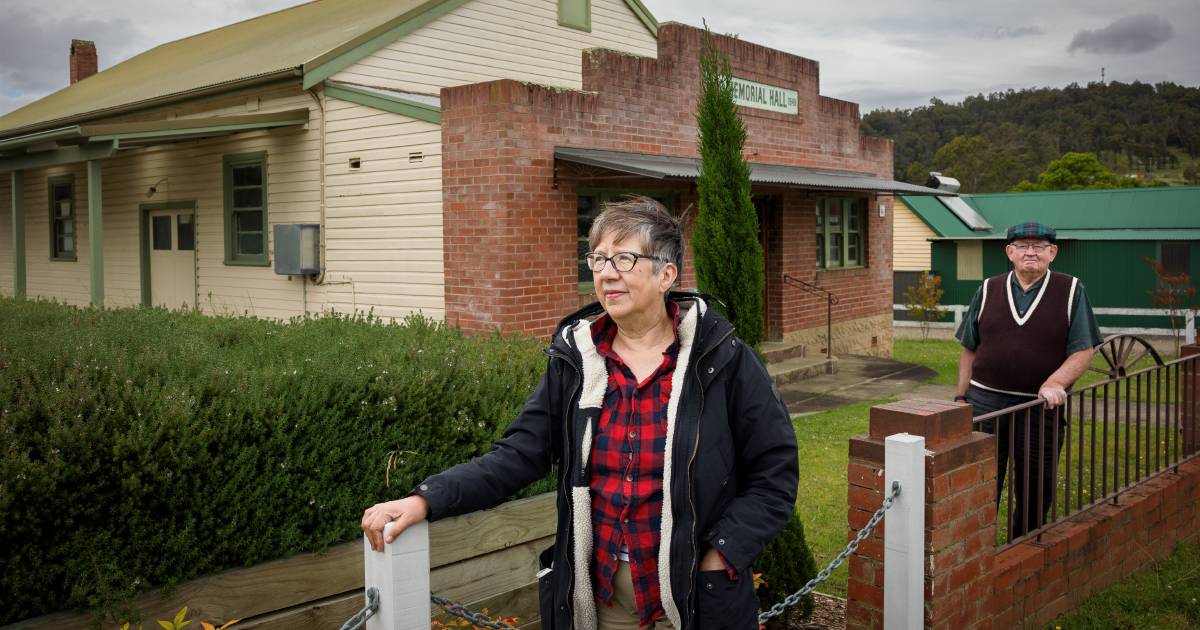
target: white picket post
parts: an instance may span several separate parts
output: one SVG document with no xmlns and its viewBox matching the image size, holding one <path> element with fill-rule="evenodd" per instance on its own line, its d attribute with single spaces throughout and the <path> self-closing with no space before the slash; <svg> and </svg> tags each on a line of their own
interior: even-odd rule
<svg viewBox="0 0 1200 630">
<path fill-rule="evenodd" d="M 916 630 L 923 627 L 924 586 L 925 474 L 925 437 L 903 433 L 887 437 L 885 441 L 885 492 L 891 493 L 893 481 L 898 481 L 901 487 L 899 495 L 886 514 L 884 537 L 884 630 Z"/>
<path fill-rule="evenodd" d="M 422 521 L 408 528 L 381 552 L 373 551 L 364 536 L 364 568 L 365 576 L 364 603 L 366 599 L 365 590 L 373 587 L 379 589 L 380 603 L 378 611 L 367 621 L 366 630 L 428 630 L 431 620 L 429 542 L 428 522 Z"/>
</svg>

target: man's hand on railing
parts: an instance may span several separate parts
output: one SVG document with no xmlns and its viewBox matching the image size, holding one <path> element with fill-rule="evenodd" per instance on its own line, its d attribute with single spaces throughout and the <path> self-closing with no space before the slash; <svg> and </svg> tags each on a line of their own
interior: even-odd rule
<svg viewBox="0 0 1200 630">
<path fill-rule="evenodd" d="M 429 513 L 428 503 L 424 497 L 414 495 L 401 499 L 377 504 L 365 510 L 361 525 L 373 551 L 383 551 L 385 543 L 390 543 L 408 527 L 425 519 Z M 390 522 L 396 523 L 387 532 L 386 541 L 384 537 L 384 528 Z"/>
<path fill-rule="evenodd" d="M 1047 383 L 1040 388 L 1038 393 L 1040 397 L 1045 400 L 1047 409 L 1053 409 L 1066 403 L 1068 395 L 1063 387 Z"/>
</svg>

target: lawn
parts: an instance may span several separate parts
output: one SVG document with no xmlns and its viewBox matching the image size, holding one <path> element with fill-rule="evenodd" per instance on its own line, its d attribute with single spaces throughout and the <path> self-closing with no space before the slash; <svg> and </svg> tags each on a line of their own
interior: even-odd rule
<svg viewBox="0 0 1200 630">
<path fill-rule="evenodd" d="M 847 544 L 847 486 L 848 442 L 851 437 L 867 433 L 869 408 L 886 400 L 852 405 L 810 415 L 797 417 L 793 420 L 799 449 L 800 477 L 797 508 L 803 519 L 806 537 L 819 568 L 824 568 Z M 833 573 L 825 584 L 818 588 L 820 592 L 845 597 L 846 589 L 847 566 L 843 565 Z"/>
<path fill-rule="evenodd" d="M 1047 630 L 1106 630 L 1114 628 L 1167 629 L 1200 627 L 1200 544 L 1184 544 L 1176 547 L 1172 556 L 1157 562 L 1150 568 L 1134 575 L 1089 598 L 1082 606 L 1071 613 L 1047 625 Z"/>
</svg>

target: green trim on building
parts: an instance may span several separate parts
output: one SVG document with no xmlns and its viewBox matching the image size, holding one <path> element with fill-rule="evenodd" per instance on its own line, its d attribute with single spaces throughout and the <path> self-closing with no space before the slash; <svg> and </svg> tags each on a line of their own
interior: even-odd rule
<svg viewBox="0 0 1200 630">
<path fill-rule="evenodd" d="M 626 5 L 633 11 L 636 16 L 653 36 L 657 38 L 658 30 L 658 22 L 651 12 L 638 0 L 624 0 Z"/>
<path fill-rule="evenodd" d="M 13 250 L 14 296 L 20 298 L 25 297 L 27 292 L 26 277 L 24 186 L 24 172 L 19 170 L 11 172 L 11 198 Z"/>
<path fill-rule="evenodd" d="M 224 239 L 224 264 L 228 266 L 270 266 L 269 251 L 268 172 L 267 151 L 249 153 L 225 155 L 223 159 Z M 262 196 L 261 201 L 262 223 L 262 255 L 236 255 L 236 232 L 234 222 L 234 201 L 233 168 L 237 166 L 257 165 L 261 165 L 262 172 L 261 177 Z"/>
<path fill-rule="evenodd" d="M 349 85 L 326 81 L 324 87 L 327 96 L 381 110 L 436 124 L 441 124 L 441 113 L 440 108 L 414 100 L 406 99 L 400 96 L 386 95 Z"/>
<path fill-rule="evenodd" d="M 557 13 L 558 25 L 565 27 L 587 32 L 591 32 L 591 15 L 592 9 L 590 0 L 557 0 Z"/>
<path fill-rule="evenodd" d="M 116 152 L 118 145 L 116 140 L 79 146 L 70 146 L 0 159 L 0 173 L 21 170 L 29 170 L 46 167 L 78 163 L 98 159 L 105 159 L 112 156 Z"/>
<path fill-rule="evenodd" d="M 303 64 L 303 88 L 307 90 L 317 85 L 353 64 L 461 6 L 470 0 L 433 0 L 359 36 L 308 62 Z"/>
<path fill-rule="evenodd" d="M 76 206 L 76 199 L 75 178 L 73 174 L 66 174 L 47 178 L 46 183 L 47 190 L 48 244 L 48 259 L 52 261 L 73 262 L 77 261 L 78 247 L 79 243 L 77 225 L 78 210 Z M 54 194 L 54 187 L 64 184 L 70 185 L 71 189 L 70 195 L 71 207 L 70 221 L 73 246 L 69 255 L 61 255 L 57 247 L 55 229 L 56 218 Z"/>
<path fill-rule="evenodd" d="M 100 141 L 148 139 L 197 134 L 218 133 L 231 133 L 242 131 L 288 126 L 301 125 L 308 122 L 307 118 L 269 122 L 217 125 L 207 127 L 174 129 L 120 133 L 91 137 L 92 141 Z"/>
<path fill-rule="evenodd" d="M 149 235 L 149 214 L 154 211 L 183 209 L 192 211 L 194 216 L 196 205 L 194 201 L 174 201 L 139 205 L 138 231 L 139 235 L 139 265 L 141 300 L 143 306 L 152 306 L 152 298 Z M 197 255 L 193 249 L 193 256 Z"/>
<path fill-rule="evenodd" d="M 91 301 L 93 306 L 103 307 L 105 298 L 103 241 L 103 207 L 102 184 L 102 160 L 88 160 L 87 165 L 88 216 Z"/>
</svg>

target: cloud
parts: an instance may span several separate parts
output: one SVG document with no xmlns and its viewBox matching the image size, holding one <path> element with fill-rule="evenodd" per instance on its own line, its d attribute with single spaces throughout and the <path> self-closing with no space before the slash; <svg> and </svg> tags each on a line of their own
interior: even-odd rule
<svg viewBox="0 0 1200 630">
<path fill-rule="evenodd" d="M 140 31 L 130 19 L 122 18 L 104 20 L 73 16 L 55 21 L 46 21 L 40 17 L 46 13 L 18 6 L 10 9 L 0 25 L 0 83 L 11 100 L 20 100 L 19 95 L 28 93 L 41 94 L 64 87 L 69 83 L 69 50 L 71 39 L 76 38 L 96 41 L 101 67 L 105 66 L 106 59 L 125 50 L 130 39 L 141 39 Z"/>
<path fill-rule="evenodd" d="M 1033 26 L 1005 27 L 1001 26 L 991 30 L 981 32 L 980 36 L 986 38 L 999 40 L 1006 39 L 1012 39 L 1045 34 L 1041 27 Z"/>
<path fill-rule="evenodd" d="M 1101 29 L 1080 31 L 1075 34 L 1067 49 L 1071 53 L 1080 50 L 1095 54 L 1113 53 L 1130 54 L 1146 52 L 1155 49 L 1174 37 L 1174 29 L 1167 20 L 1159 16 L 1148 14 L 1140 14 L 1122 18 Z"/>
</svg>

